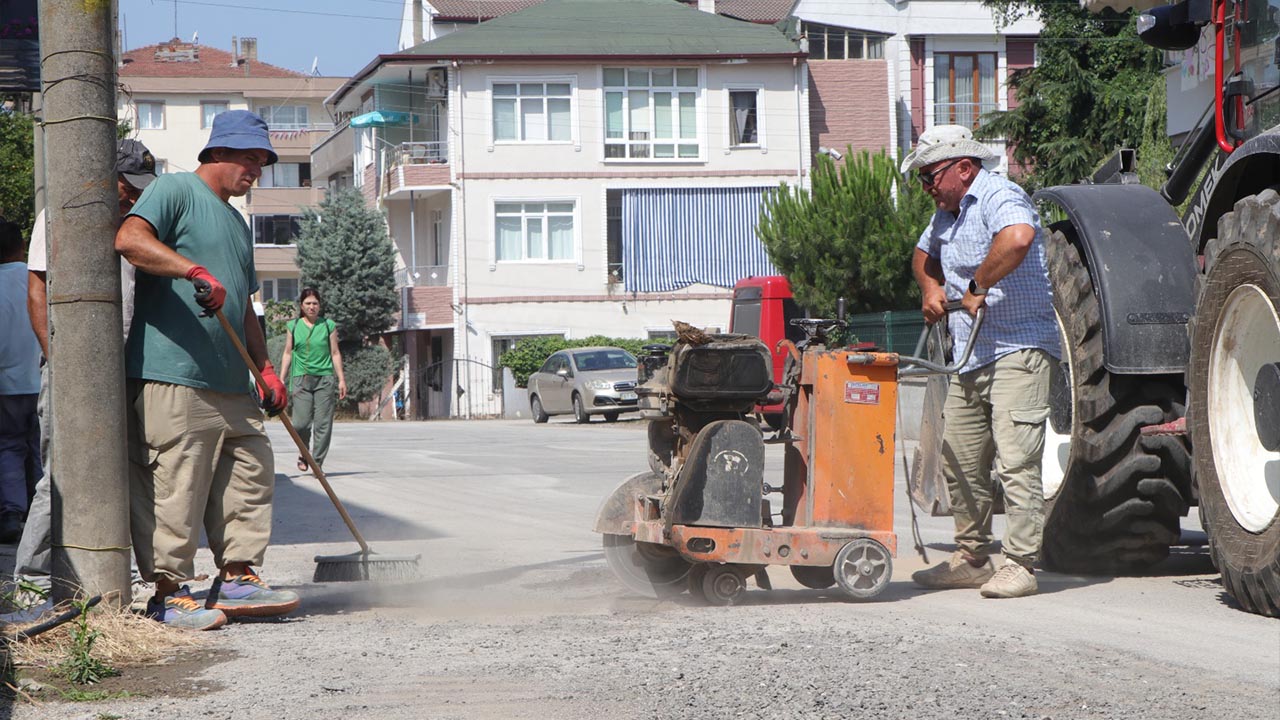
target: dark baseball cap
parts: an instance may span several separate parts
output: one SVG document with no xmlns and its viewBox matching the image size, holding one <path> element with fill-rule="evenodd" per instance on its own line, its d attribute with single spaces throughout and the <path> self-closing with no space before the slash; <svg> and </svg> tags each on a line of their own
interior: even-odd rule
<svg viewBox="0 0 1280 720">
<path fill-rule="evenodd" d="M 123 139 L 118 141 L 116 168 L 117 173 L 124 177 L 128 184 L 139 190 L 145 189 L 156 177 L 156 165 L 155 158 L 142 142 L 131 139 Z"/>
</svg>

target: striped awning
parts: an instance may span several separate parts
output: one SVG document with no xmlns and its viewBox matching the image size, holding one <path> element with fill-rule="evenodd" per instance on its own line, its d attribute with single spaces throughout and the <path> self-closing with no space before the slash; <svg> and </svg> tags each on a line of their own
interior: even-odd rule
<svg viewBox="0 0 1280 720">
<path fill-rule="evenodd" d="M 774 188 L 705 188 L 631 189 L 622 191 L 622 243 L 625 289 L 632 292 L 667 292 L 698 283 L 729 288 L 747 276 L 778 274 L 755 233 L 765 192 Z"/>
</svg>

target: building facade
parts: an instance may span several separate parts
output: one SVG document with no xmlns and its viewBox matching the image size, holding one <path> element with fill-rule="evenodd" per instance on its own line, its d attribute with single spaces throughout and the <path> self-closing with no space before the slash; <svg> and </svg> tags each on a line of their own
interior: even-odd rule
<svg viewBox="0 0 1280 720">
<path fill-rule="evenodd" d="M 1030 16 L 1000 26 L 991 9 L 974 0 L 905 0 L 882 2 L 856 0 L 799 0 L 793 9 L 809 51 L 812 145 L 844 152 L 848 145 L 854 150 L 884 150 L 902 157 L 925 130 L 937 124 L 960 124 L 976 127 L 982 114 L 1018 106 L 1007 79 L 1018 70 L 1035 64 L 1035 42 L 1042 24 Z M 993 142 L 992 147 L 1007 156 L 1004 142 Z M 1007 158 L 998 171 L 1009 172 Z"/>
<path fill-rule="evenodd" d="M 754 232 L 763 195 L 781 183 L 805 184 L 810 163 L 806 64 L 797 44 L 771 26 L 733 20 L 667 0 L 550 0 L 375 60 L 327 101 L 341 125 L 312 153 L 319 180 L 348 177 L 368 201 L 384 209 L 398 254 L 402 307 L 400 322 L 409 417 L 500 413 L 498 357 L 523 338 L 550 335 L 574 339 L 592 336 L 669 338 L 673 319 L 715 329 L 728 325 L 732 284 L 743 277 L 774 272 Z"/>
<path fill-rule="evenodd" d="M 119 117 L 130 124 L 133 135 L 149 147 L 157 159 L 157 172 L 189 172 L 198 166 L 197 155 L 207 142 L 213 117 L 226 110 L 243 109 L 257 112 L 267 121 L 280 162 L 265 169 L 259 181 L 244 198 L 234 198 L 231 203 L 244 214 L 254 234 L 255 260 L 261 286 L 259 300 L 297 301 L 299 280 L 294 242 L 302 210 L 323 201 L 324 189 L 312 182 L 310 150 L 315 142 L 327 135 L 333 124 L 323 102 L 345 79 L 309 75 L 260 62 L 255 38 L 232 39 L 232 52 L 175 39 L 123 52 L 120 72 Z"/>
</svg>

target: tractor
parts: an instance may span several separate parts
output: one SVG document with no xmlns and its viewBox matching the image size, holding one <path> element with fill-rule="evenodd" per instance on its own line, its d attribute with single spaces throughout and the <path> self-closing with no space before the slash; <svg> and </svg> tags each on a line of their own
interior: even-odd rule
<svg viewBox="0 0 1280 720">
<path fill-rule="evenodd" d="M 1034 199 L 1059 207 L 1067 220 L 1050 226 L 1047 257 L 1064 352 L 1055 380 L 1045 459 L 1046 522 L 1042 560 L 1047 568 L 1071 572 L 1119 572 L 1141 570 L 1166 557 L 1179 538 L 1180 519 L 1197 503 L 1213 560 L 1227 592 L 1248 612 L 1280 616 L 1280 292 L 1280 3 L 1275 0 L 1187 0 L 1159 7 L 1137 0 L 1084 0 L 1086 7 L 1136 8 L 1139 37 L 1156 48 L 1175 51 L 1195 47 L 1207 27 L 1214 37 L 1215 99 L 1169 166 L 1167 180 L 1159 192 L 1136 183 L 1133 152 L 1122 150 L 1087 183 L 1041 189 Z M 1182 218 L 1176 212 L 1198 182 L 1193 198 Z"/>
</svg>

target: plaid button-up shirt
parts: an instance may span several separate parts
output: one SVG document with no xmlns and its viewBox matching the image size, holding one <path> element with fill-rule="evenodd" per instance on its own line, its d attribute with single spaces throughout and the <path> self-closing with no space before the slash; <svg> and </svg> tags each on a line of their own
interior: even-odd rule
<svg viewBox="0 0 1280 720">
<path fill-rule="evenodd" d="M 945 280 L 945 290 L 948 300 L 962 299 L 977 269 L 988 255 L 995 234 L 1012 225 L 1027 224 L 1036 229 L 1036 236 L 1031 248 L 1021 264 L 992 287 L 986 298 L 987 312 L 973 354 L 960 372 L 968 372 L 985 366 L 1005 355 L 1022 349 L 1040 348 L 1060 358 L 1059 336 L 1052 303 L 1052 292 L 1048 277 L 1045 253 L 1046 234 L 1027 192 L 1008 180 L 981 170 L 961 200 L 958 215 L 939 209 L 921 236 L 917 248 L 940 260 Z M 950 313 L 949 325 L 957 357 L 968 344 L 973 319 L 967 312 Z"/>
</svg>

